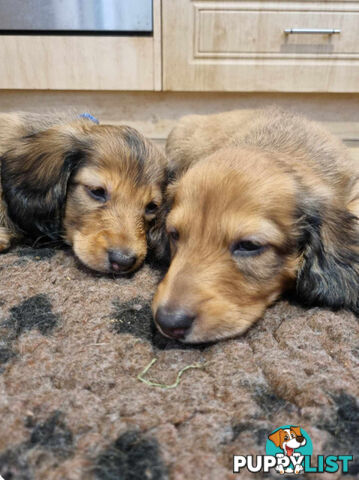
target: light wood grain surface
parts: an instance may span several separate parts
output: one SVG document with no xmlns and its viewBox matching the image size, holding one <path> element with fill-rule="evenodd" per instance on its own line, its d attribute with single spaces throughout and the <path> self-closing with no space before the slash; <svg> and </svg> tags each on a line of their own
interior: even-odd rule
<svg viewBox="0 0 359 480">
<path fill-rule="evenodd" d="M 48 36 L 0 35 L 0 89 L 33 89 L 74 90 L 160 90 L 162 86 L 161 59 L 161 0 L 154 0 L 153 17 L 153 36 Z"/>
<path fill-rule="evenodd" d="M 163 81 L 165 90 L 218 91 L 350 92 L 359 92 L 359 3 L 353 2 L 230 1 L 163 0 Z M 335 35 L 287 35 L 283 32 L 287 28 L 339 28 L 342 33 Z"/>
<path fill-rule="evenodd" d="M 39 112 L 57 111 L 72 109 L 76 112 L 88 112 L 94 115 L 103 123 L 126 123 L 133 126 L 152 138 L 164 139 L 181 116 L 188 114 L 207 114 L 236 109 L 247 109 L 260 108 L 272 105 L 277 105 L 305 115 L 326 125 L 329 130 L 353 145 L 359 145 L 359 94 L 296 94 L 274 93 L 219 93 L 161 92 L 95 92 L 73 91 L 50 91 L 0 90 L 0 112 L 8 112 L 20 110 Z"/>
</svg>

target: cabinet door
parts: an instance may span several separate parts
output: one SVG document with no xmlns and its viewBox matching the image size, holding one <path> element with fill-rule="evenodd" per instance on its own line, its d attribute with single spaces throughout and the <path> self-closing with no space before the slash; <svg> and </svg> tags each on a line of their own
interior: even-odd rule
<svg viewBox="0 0 359 480">
<path fill-rule="evenodd" d="M 7 89 L 22 89 L 97 90 L 108 90 L 127 89 L 152 90 L 154 86 L 152 37 L 94 37 L 74 36 L 1 36 L 0 41 L 0 66 L 1 64 L 0 88 Z"/>
<path fill-rule="evenodd" d="M 163 0 L 163 82 L 165 90 L 240 91 L 327 92 L 359 92 L 359 4 L 355 2 L 309 2 L 227 1 Z"/>
<path fill-rule="evenodd" d="M 97 35 L 91 36 L 77 35 L 16 35 L 10 34 L 0 35 L 0 89 L 43 89 L 66 90 L 160 90 L 162 86 L 161 81 L 161 0 L 153 0 L 153 35 L 145 36 L 105 36 Z"/>
</svg>

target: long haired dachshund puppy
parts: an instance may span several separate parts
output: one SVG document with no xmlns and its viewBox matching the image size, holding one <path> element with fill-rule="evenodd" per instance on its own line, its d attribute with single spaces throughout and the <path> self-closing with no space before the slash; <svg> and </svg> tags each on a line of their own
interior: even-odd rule
<svg viewBox="0 0 359 480">
<path fill-rule="evenodd" d="M 56 240 L 60 239 L 70 245 L 80 261 L 92 269 L 102 272 L 126 273 L 135 270 L 143 261 L 147 252 L 147 244 L 155 248 L 161 236 L 156 219 L 161 208 L 165 180 L 165 159 L 158 149 L 134 129 L 126 126 L 99 125 L 85 118 L 70 118 L 17 113 L 0 115 L 0 162 L 1 166 L 0 211 L 0 251 L 8 249 L 13 238 L 46 236 Z"/>
<path fill-rule="evenodd" d="M 167 231 L 171 241 L 172 263 L 154 298 L 153 307 L 155 322 L 163 334 L 190 343 L 212 341 L 240 334 L 248 329 L 278 297 L 284 291 L 294 287 L 299 298 L 308 305 L 317 304 L 334 308 L 348 308 L 359 314 L 359 237 L 358 224 L 359 204 L 359 166 L 349 159 L 344 145 L 318 125 L 303 118 L 273 108 L 259 111 L 239 111 L 207 116 L 191 116 L 183 118 L 170 134 L 167 144 L 169 167 L 180 178 L 168 188 L 173 205 L 167 219 Z"/>
</svg>

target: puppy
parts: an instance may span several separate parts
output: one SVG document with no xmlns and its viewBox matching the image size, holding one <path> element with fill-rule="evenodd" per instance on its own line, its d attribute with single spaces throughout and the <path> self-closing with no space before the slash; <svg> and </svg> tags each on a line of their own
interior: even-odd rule
<svg viewBox="0 0 359 480">
<path fill-rule="evenodd" d="M 288 428 L 282 429 L 282 428 L 271 434 L 268 438 L 278 447 L 282 449 L 284 453 L 282 454 L 280 453 L 275 456 L 280 457 L 286 456 L 291 457 L 301 454 L 295 452 L 296 449 L 306 444 L 306 440 L 302 434 L 300 427 L 292 426 Z M 279 465 L 275 468 L 280 474 L 289 473 L 293 473 L 293 469 L 290 467 L 285 470 L 284 469 L 283 465 Z M 303 471 L 303 467 L 300 465 L 296 465 L 294 471 L 295 474 L 299 474 Z"/>
<path fill-rule="evenodd" d="M 47 237 L 53 240 L 61 240 L 72 246 L 74 253 L 87 267 L 102 272 L 127 273 L 139 267 L 146 256 L 148 243 L 153 248 L 159 247 L 160 231 L 157 225 L 158 215 L 161 209 L 166 178 L 165 171 L 165 158 L 155 146 L 134 129 L 127 126 L 98 125 L 87 115 L 76 117 L 15 113 L 0 115 L 0 162 L 1 166 L 0 211 L 0 252 L 9 249 L 12 239 Z"/>
<path fill-rule="evenodd" d="M 169 167 L 177 181 L 169 187 L 171 210 L 167 218 L 167 231 L 171 243 L 172 263 L 154 298 L 153 307 L 155 321 L 162 334 L 190 343 L 212 341 L 244 333 L 285 290 L 294 289 L 298 297 L 308 305 L 316 304 L 334 308 L 349 308 L 358 314 L 359 254 L 358 216 L 359 212 L 359 165 L 350 160 L 343 144 L 315 123 L 275 108 L 258 111 L 239 111 L 207 116 L 191 116 L 183 118 L 170 134 L 167 144 Z"/>
</svg>

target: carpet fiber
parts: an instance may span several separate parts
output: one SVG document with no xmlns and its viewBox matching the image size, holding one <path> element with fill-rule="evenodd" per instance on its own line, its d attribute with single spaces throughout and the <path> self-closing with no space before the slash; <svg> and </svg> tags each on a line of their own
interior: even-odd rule
<svg viewBox="0 0 359 480">
<path fill-rule="evenodd" d="M 347 312 L 335 313 L 317 308 L 306 310 L 282 300 L 270 309 L 263 318 L 244 337 L 211 345 L 188 347 L 166 340 L 152 326 L 150 304 L 160 273 L 146 265 L 131 278 L 112 278 L 89 272 L 76 261 L 69 250 L 18 248 L 0 256 L 0 474 L 7 480 L 76 480 L 80 479 L 121 480 L 218 480 L 262 478 L 260 474 L 232 474 L 232 455 L 263 455 L 268 434 L 281 425 L 292 424 L 303 427 L 312 439 L 315 454 L 355 455 L 346 479 L 357 478 L 359 470 L 359 429 L 359 324 L 357 318 Z M 136 377 L 154 358 L 158 359 L 145 377 L 163 384 L 174 384 L 179 371 L 186 366 L 201 363 L 203 368 L 186 370 L 177 388 L 163 389 L 140 382 Z M 330 474 L 307 474 L 305 478 L 339 479 L 342 473 Z M 279 478 L 273 472 L 263 478 Z"/>
</svg>

